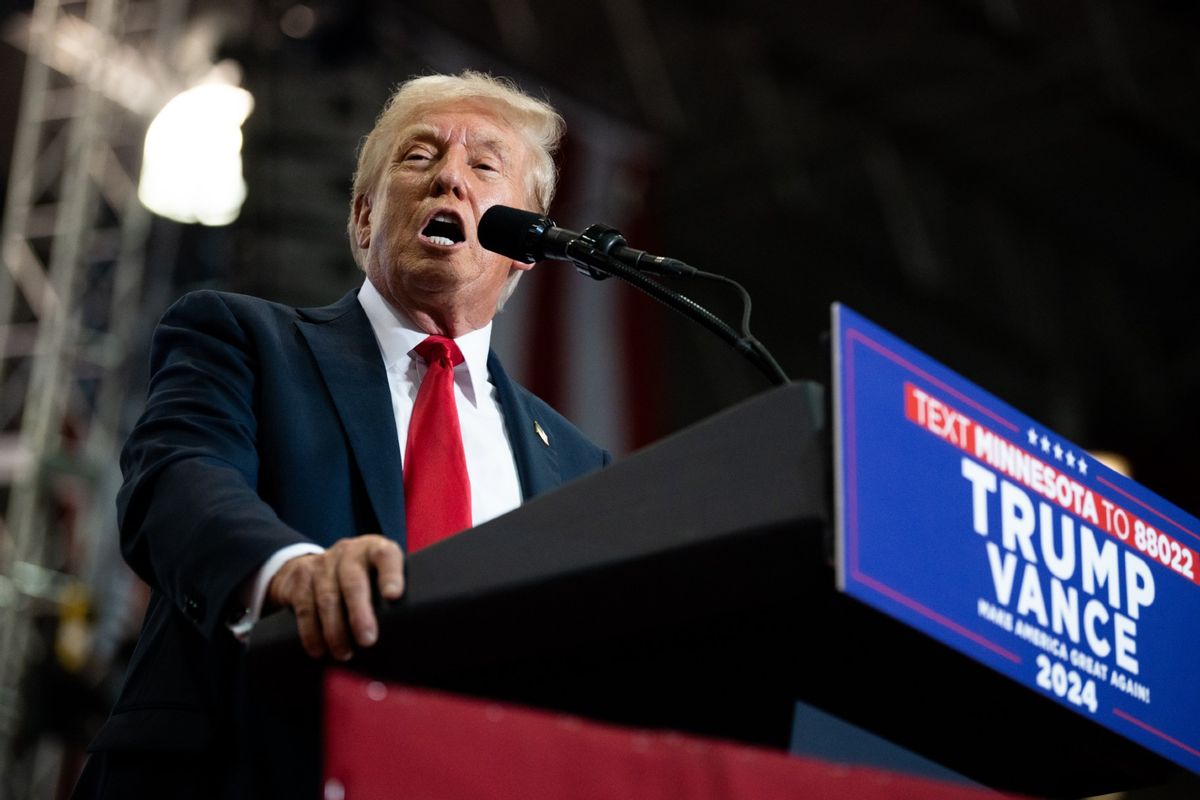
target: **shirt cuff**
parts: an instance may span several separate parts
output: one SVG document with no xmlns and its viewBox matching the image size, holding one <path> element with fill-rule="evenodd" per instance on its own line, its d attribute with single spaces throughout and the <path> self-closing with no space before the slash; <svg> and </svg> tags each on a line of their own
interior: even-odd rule
<svg viewBox="0 0 1200 800">
<path fill-rule="evenodd" d="M 228 624 L 229 629 L 238 640 L 243 642 L 247 640 L 254 625 L 261 617 L 263 604 L 265 600 L 267 590 L 271 580 L 288 560 L 304 555 L 324 553 L 324 548 L 312 543 L 300 543 L 287 546 L 275 552 L 261 567 L 255 577 L 245 602 L 241 616 Z"/>
</svg>

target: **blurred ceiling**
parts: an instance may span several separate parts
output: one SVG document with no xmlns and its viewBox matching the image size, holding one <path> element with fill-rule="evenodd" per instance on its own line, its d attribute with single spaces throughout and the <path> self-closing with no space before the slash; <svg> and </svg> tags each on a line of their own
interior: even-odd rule
<svg viewBox="0 0 1200 800">
<path fill-rule="evenodd" d="M 1118 450 L 1131 458 L 1136 477 L 1193 513 L 1200 513 L 1200 470 L 1189 453 L 1200 439 L 1200 348 L 1190 275 L 1200 258 L 1200 16 L 1194 3 L 1145 0 L 901 0 L 894 2 L 607 0 L 582 5 L 555 0 L 317 1 L 311 30 L 296 36 L 294 2 L 194 2 L 193 18 L 214 20 L 223 32 L 223 54 L 240 61 L 258 105 L 245 130 L 249 203 L 236 229 L 222 234 L 191 233 L 191 275 L 298 302 L 325 302 L 358 279 L 341 234 L 354 149 L 392 85 L 414 72 L 472 66 L 511 74 L 528 89 L 604 113 L 650 135 L 658 155 L 658 179 L 645 198 L 654 224 L 652 249 L 739 279 L 755 298 L 754 331 L 794 377 L 822 377 L 820 338 L 833 299 L 845 302 L 1022 410 L 1086 447 Z M 765 381 L 702 331 L 664 311 L 660 327 L 672 382 L 662 432 L 683 426 L 766 387 Z M 14 99 L 14 51 L 5 44 L 3 92 Z M 735 309 L 719 292 L 688 292 L 730 313 Z"/>
</svg>

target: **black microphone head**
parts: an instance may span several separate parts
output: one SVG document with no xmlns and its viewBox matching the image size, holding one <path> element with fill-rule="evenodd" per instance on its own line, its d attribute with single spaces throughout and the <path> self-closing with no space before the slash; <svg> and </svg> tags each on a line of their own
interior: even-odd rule
<svg viewBox="0 0 1200 800">
<path fill-rule="evenodd" d="M 489 208 L 481 218 L 478 229 L 479 242 L 485 249 L 525 263 L 533 263 L 546 257 L 541 248 L 541 236 L 554 225 L 552 221 L 540 214 L 496 204 Z"/>
</svg>

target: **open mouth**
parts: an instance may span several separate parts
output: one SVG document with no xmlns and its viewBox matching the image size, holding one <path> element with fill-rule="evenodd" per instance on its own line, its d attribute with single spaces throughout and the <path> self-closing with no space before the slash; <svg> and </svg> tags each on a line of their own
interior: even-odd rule
<svg viewBox="0 0 1200 800">
<path fill-rule="evenodd" d="M 443 246 L 452 246 L 466 240 L 460 224 L 451 214 L 439 213 L 433 217 L 420 233 L 431 243 Z"/>
</svg>

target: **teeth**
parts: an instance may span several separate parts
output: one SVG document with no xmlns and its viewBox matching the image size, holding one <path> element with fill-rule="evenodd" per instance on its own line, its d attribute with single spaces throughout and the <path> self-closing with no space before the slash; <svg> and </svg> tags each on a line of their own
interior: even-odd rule
<svg viewBox="0 0 1200 800">
<path fill-rule="evenodd" d="M 439 246 L 450 247 L 465 239 L 459 218 L 448 212 L 439 212 L 432 217 L 421 233 L 431 242 Z"/>
</svg>

